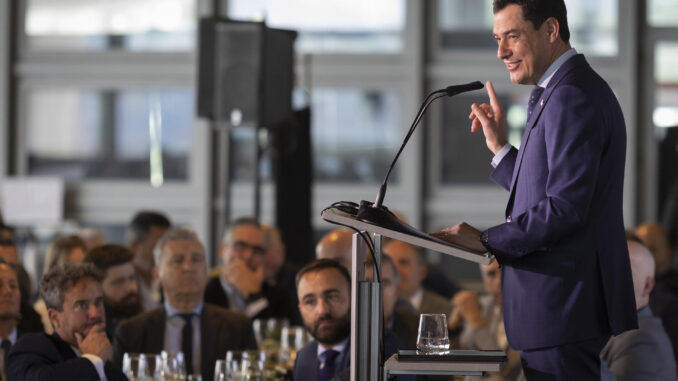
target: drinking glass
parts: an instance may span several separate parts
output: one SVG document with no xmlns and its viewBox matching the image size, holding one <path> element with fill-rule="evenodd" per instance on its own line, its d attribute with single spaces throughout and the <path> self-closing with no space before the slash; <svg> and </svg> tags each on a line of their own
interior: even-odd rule
<svg viewBox="0 0 678 381">
<path fill-rule="evenodd" d="M 216 361 L 215 365 L 214 376 L 214 380 L 212 381 L 227 381 L 231 378 L 230 377 L 229 367 L 226 361 L 227 360 L 221 360 L 221 359 Z"/>
<path fill-rule="evenodd" d="M 417 343 L 417 351 L 426 354 L 441 354 L 447 352 L 449 349 L 450 343 L 448 335 L 446 314 L 421 314 L 420 316 Z"/>
</svg>

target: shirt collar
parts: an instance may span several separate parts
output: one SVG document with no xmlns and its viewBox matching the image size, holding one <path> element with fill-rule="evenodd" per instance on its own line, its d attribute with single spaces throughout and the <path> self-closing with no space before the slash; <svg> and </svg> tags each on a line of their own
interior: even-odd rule
<svg viewBox="0 0 678 381">
<path fill-rule="evenodd" d="M 331 349 L 336 351 L 341 354 L 348 343 L 348 337 L 337 344 L 331 347 L 325 347 L 321 344 L 318 341 L 317 352 L 317 356 L 319 356 L 326 351 Z"/>
<path fill-rule="evenodd" d="M 559 68 L 568 60 L 577 54 L 577 52 L 574 48 L 570 48 L 555 60 L 549 67 L 542 76 L 538 82 L 538 86 L 545 88 L 547 87 L 550 81 Z"/>
<path fill-rule="evenodd" d="M 183 312 L 178 310 L 171 305 L 168 300 L 164 300 L 164 306 L 166 313 L 168 317 L 173 317 L 183 313 Z M 202 301 L 198 306 L 196 306 L 192 312 L 194 314 L 199 317 L 201 313 L 203 308 L 204 304 Z"/>
</svg>

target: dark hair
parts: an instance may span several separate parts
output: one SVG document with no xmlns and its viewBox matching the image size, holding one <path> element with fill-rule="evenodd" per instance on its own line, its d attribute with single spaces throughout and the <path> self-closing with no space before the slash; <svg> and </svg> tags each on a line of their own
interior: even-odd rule
<svg viewBox="0 0 678 381">
<path fill-rule="evenodd" d="M 133 252 L 125 246 L 117 244 L 107 244 L 94 248 L 87 253 L 84 262 L 91 263 L 100 271 L 105 274 L 109 268 L 127 263 L 132 261 L 134 257 Z"/>
<path fill-rule="evenodd" d="M 495 14 L 511 4 L 515 4 L 521 7 L 524 19 L 531 22 L 536 29 L 539 29 L 544 22 L 551 17 L 555 18 L 559 24 L 559 33 L 562 40 L 567 43 L 570 38 L 570 33 L 567 21 L 567 11 L 564 0 L 494 0 L 493 5 L 493 11 Z"/>
<path fill-rule="evenodd" d="M 89 263 L 66 263 L 62 265 L 53 267 L 43 277 L 40 283 L 40 294 L 44 301 L 47 308 L 52 308 L 61 311 L 63 310 L 64 294 L 70 288 L 83 279 L 90 278 L 95 280 L 101 282 L 102 276 L 95 266 Z"/>
<path fill-rule="evenodd" d="M 251 226 L 257 228 L 263 232 L 266 241 L 268 240 L 268 236 L 259 220 L 253 217 L 241 217 L 234 220 L 230 223 L 226 229 L 222 238 L 222 242 L 228 243 L 232 243 L 232 236 L 236 228 L 243 226 Z M 267 242 L 265 242 L 265 246 L 268 246 Z"/>
<path fill-rule="evenodd" d="M 150 231 L 153 226 L 170 229 L 171 224 L 168 218 L 161 213 L 153 211 L 139 211 L 133 218 L 127 226 L 126 238 L 128 243 L 132 243 L 134 241 L 145 241 Z"/>
<path fill-rule="evenodd" d="M 59 237 L 52 242 L 48 248 L 45 258 L 45 264 L 44 271 L 47 272 L 52 268 L 66 262 L 71 251 L 77 248 L 81 248 L 85 252 L 87 251 L 86 244 L 78 235 L 67 235 Z"/>
<path fill-rule="evenodd" d="M 327 269 L 336 269 L 346 280 L 350 290 L 351 284 L 351 276 L 346 268 L 338 262 L 332 259 L 323 258 L 314 260 L 306 265 L 297 272 L 295 283 L 298 289 L 301 278 L 306 274 L 311 272 L 315 272 Z"/>
</svg>

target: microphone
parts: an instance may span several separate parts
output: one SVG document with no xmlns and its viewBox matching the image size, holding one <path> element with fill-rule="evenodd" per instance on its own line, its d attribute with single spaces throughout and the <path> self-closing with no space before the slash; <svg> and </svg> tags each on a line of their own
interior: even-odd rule
<svg viewBox="0 0 678 381">
<path fill-rule="evenodd" d="M 420 108 L 400 148 L 390 166 L 381 186 L 374 204 L 370 205 L 374 208 L 381 208 L 386 191 L 388 179 L 393 168 L 401 153 L 430 104 L 437 99 L 448 96 L 454 96 L 466 92 L 482 89 L 485 86 L 480 81 L 476 81 L 464 84 L 445 87 L 447 88 L 437 90 L 429 94 Z"/>
</svg>

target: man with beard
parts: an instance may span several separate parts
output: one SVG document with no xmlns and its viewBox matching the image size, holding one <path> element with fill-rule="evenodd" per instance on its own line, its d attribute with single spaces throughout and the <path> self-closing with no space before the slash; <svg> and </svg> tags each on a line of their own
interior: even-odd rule
<svg viewBox="0 0 678 381">
<path fill-rule="evenodd" d="M 105 318 L 103 302 L 103 295 L 100 282 L 101 275 L 92 264 L 78 264 L 68 263 L 54 268 L 44 275 L 40 287 L 40 293 L 46 304 L 50 320 L 55 332 L 50 335 L 43 333 L 32 333 L 22 336 L 12 348 L 8 359 L 7 378 L 14 381 L 31 380 L 126 380 L 126 378 L 110 361 L 112 357 L 112 346 L 105 333 Z"/>
<path fill-rule="evenodd" d="M 351 301 L 350 296 L 351 279 L 347 269 L 337 261 L 329 259 L 318 259 L 308 264 L 297 273 L 296 281 L 299 300 L 299 307 L 305 327 L 315 339 L 299 351 L 296 358 L 294 369 L 294 380 L 343 380 L 349 378 L 350 343 L 349 339 L 351 323 L 350 310 Z M 402 344 L 392 333 L 386 332 L 384 338 L 384 354 L 386 359 L 393 355 Z"/>
<path fill-rule="evenodd" d="M 118 321 L 135 316 L 141 312 L 141 305 L 138 288 L 137 278 L 133 264 L 134 254 L 125 246 L 114 244 L 106 244 L 95 248 L 88 252 L 85 258 L 85 262 L 92 263 L 103 275 L 102 287 L 106 314 L 106 332 L 109 339 L 112 340 Z"/>
<path fill-rule="evenodd" d="M 256 345 L 252 328 L 249 319 L 240 313 L 216 306 L 203 303 L 203 296 L 207 279 L 207 272 L 204 249 L 195 232 L 184 227 L 167 233 L 159 240 L 154 250 L 155 263 L 157 264 L 156 277 L 164 290 L 165 300 L 163 307 L 147 312 L 120 323 L 116 329 L 114 341 L 114 357 L 116 364 L 121 365 L 124 352 L 145 353 L 159 353 L 164 350 L 170 353 L 183 352 L 187 374 L 201 374 L 203 380 L 213 380 L 215 360 L 225 358 L 227 350 L 238 350 L 255 349 Z"/>
</svg>

